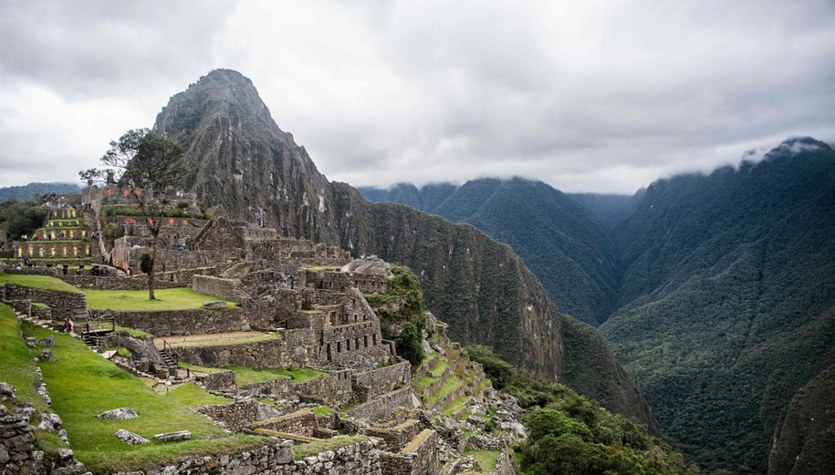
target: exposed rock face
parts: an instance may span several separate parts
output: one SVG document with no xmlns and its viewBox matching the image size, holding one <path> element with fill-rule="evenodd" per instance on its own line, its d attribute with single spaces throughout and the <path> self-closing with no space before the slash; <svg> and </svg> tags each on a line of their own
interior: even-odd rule
<svg viewBox="0 0 835 475">
<path fill-rule="evenodd" d="M 172 98 L 156 119 L 155 131 L 180 142 L 187 152 L 188 186 L 207 205 L 222 205 L 232 217 L 277 228 L 281 234 L 341 245 L 355 255 L 378 255 L 384 260 L 409 266 L 421 277 L 428 308 L 451 326 L 450 336 L 464 343 L 490 344 L 506 360 L 568 384 L 581 383 L 579 389 L 614 411 L 631 415 L 648 424 L 651 419 L 632 383 L 626 377 L 618 381 L 610 375 L 623 373 L 601 338 L 568 342 L 576 332 L 565 332 L 567 317 L 560 314 L 548 299 L 543 288 L 509 246 L 500 244 L 468 225 L 454 225 L 444 219 L 400 205 L 370 203 L 348 184 L 330 183 L 316 168 L 304 148 L 295 144 L 291 134 L 280 131 L 249 79 L 232 70 L 215 70 Z M 603 360 L 606 374 L 601 377 L 599 367 L 584 366 L 581 360 L 565 361 L 565 346 L 577 346 L 590 343 L 589 351 Z"/>
</svg>

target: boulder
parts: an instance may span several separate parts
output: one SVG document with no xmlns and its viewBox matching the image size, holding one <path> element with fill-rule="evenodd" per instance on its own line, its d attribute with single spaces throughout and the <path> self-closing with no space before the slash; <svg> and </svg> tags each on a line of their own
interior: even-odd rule
<svg viewBox="0 0 835 475">
<path fill-rule="evenodd" d="M 121 420 L 131 419 L 139 417 L 137 413 L 131 408 L 127 407 L 119 408 L 107 411 L 96 416 L 96 417 L 100 419 Z"/>
<path fill-rule="evenodd" d="M 54 362 L 57 360 L 56 359 L 51 350 L 47 348 L 45 348 L 40 351 L 38 356 L 39 360 L 44 361 Z"/>
<path fill-rule="evenodd" d="M 190 440 L 192 438 L 192 434 L 189 430 L 180 431 L 168 433 L 163 433 L 154 435 L 154 438 L 162 442 L 169 442 L 186 440 Z"/>
<path fill-rule="evenodd" d="M 224 301 L 209 301 L 211 302 L 206 302 L 201 305 L 205 309 L 215 310 L 219 309 L 223 309 L 227 307 L 227 303 Z"/>
<path fill-rule="evenodd" d="M 137 434 L 131 432 L 124 429 L 120 429 L 114 434 L 117 438 L 131 445 L 138 445 L 150 443 L 151 441 Z"/>
</svg>

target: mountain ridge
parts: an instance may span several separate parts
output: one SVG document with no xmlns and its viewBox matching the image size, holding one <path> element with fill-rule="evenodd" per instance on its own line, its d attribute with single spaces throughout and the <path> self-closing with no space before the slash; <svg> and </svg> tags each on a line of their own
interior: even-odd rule
<svg viewBox="0 0 835 475">
<path fill-rule="evenodd" d="M 291 134 L 279 130 L 249 79 L 232 70 L 214 70 L 172 98 L 157 117 L 153 130 L 182 144 L 189 172 L 187 188 L 208 205 L 221 205 L 230 216 L 276 228 L 282 234 L 343 246 L 354 255 L 375 254 L 386 260 L 411 267 L 421 277 L 429 308 L 450 325 L 452 337 L 465 343 L 486 343 L 511 362 L 574 387 L 612 410 L 636 419 L 653 428 L 652 418 L 636 387 L 627 379 L 616 379 L 579 365 L 566 374 L 565 347 L 581 343 L 605 365 L 607 375 L 624 374 L 604 341 L 564 330 L 568 319 L 550 303 L 542 286 L 507 245 L 500 244 L 469 225 L 455 225 L 442 218 L 399 205 L 373 205 L 350 185 L 328 181 L 316 168 L 304 148 L 295 144 Z"/>
<path fill-rule="evenodd" d="M 571 198 L 584 205 L 586 222 L 597 223 L 599 234 L 609 238 L 616 257 L 617 298 L 600 328 L 633 378 L 639 382 L 663 428 L 705 467 L 764 472 L 767 468 L 768 441 L 793 392 L 834 360 L 835 335 L 832 312 L 825 309 L 835 302 L 835 187 L 835 154 L 830 145 L 809 137 L 796 137 L 780 143 L 756 162 L 744 159 L 737 167 L 725 166 L 708 173 L 694 173 L 658 180 L 632 197 L 597 200 L 582 195 Z M 459 199 L 473 209 L 490 209 L 494 220 L 510 221 L 542 206 L 546 193 L 505 211 L 474 194 Z M 529 231 L 522 226 L 501 233 L 469 217 L 465 218 L 501 241 L 510 242 L 526 259 L 546 250 L 542 245 L 523 238 Z M 536 266 L 531 266 L 547 286 L 552 285 Z M 564 244 L 551 240 L 561 248 L 550 253 L 565 252 Z M 734 385 L 745 383 L 745 394 Z"/>
</svg>

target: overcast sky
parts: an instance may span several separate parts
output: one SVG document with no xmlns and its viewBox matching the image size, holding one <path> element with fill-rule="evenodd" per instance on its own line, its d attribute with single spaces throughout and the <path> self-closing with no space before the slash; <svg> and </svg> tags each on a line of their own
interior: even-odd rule
<svg viewBox="0 0 835 475">
<path fill-rule="evenodd" d="M 233 68 L 250 77 L 281 128 L 294 134 L 329 180 L 384 187 L 399 182 L 461 182 L 482 176 L 523 176 L 544 181 L 564 191 L 631 193 L 659 177 L 738 162 L 746 150 L 771 148 L 789 136 L 806 135 L 835 142 L 835 1 L 547 1 L 365 2 L 103 1 L 44 2 L 1 0 L 0 11 L 0 187 L 38 181 L 77 181 L 77 170 L 95 166 L 109 143 L 130 128 L 149 127 L 169 98 L 214 68 Z"/>
</svg>

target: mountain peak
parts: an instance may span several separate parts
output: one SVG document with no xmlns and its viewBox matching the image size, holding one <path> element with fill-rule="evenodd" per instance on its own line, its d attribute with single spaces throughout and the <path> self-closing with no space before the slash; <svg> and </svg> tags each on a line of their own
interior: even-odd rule
<svg viewBox="0 0 835 475">
<path fill-rule="evenodd" d="M 804 152 L 827 151 L 831 151 L 832 147 L 826 143 L 809 136 L 802 136 L 798 137 L 791 137 L 785 140 L 779 145 L 766 154 L 766 158 L 773 156 L 779 156 L 784 155 L 793 156 Z"/>
</svg>

